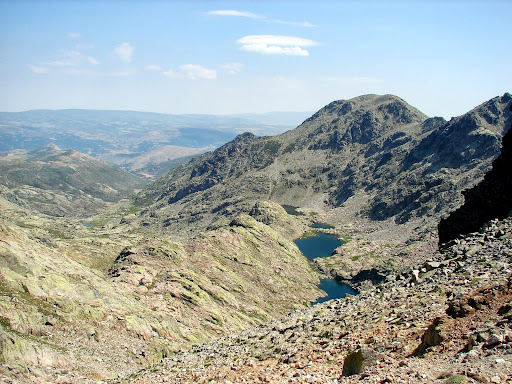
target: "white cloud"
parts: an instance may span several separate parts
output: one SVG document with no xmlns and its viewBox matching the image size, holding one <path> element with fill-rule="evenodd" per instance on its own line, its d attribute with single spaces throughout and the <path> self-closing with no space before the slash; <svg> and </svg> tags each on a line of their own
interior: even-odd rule
<svg viewBox="0 0 512 384">
<path fill-rule="evenodd" d="M 250 35 L 238 39 L 237 42 L 241 45 L 240 50 L 250 52 L 270 55 L 275 54 L 298 56 L 308 56 L 310 52 L 302 47 L 316 46 L 319 43 L 313 40 L 290 36 L 266 35 Z"/>
<path fill-rule="evenodd" d="M 187 78 L 192 80 L 201 79 L 216 79 L 218 73 L 214 70 L 206 68 L 200 65 L 192 64 L 187 64 L 179 67 L 181 73 Z"/>
<path fill-rule="evenodd" d="M 272 20 L 270 21 L 276 23 L 280 24 L 283 24 L 295 26 L 310 28 L 316 27 L 315 25 L 308 22 L 294 22 L 276 19 L 277 20 Z"/>
<path fill-rule="evenodd" d="M 99 64 L 99 61 L 93 57 L 89 57 L 91 56 L 87 57 L 87 61 L 92 64 L 97 65 Z"/>
<path fill-rule="evenodd" d="M 234 62 L 236 63 L 229 63 L 222 65 L 220 67 L 228 72 L 228 74 L 233 75 L 238 73 L 241 72 L 244 66 L 242 63 L 238 63 Z"/>
<path fill-rule="evenodd" d="M 136 74 L 136 69 L 129 69 L 117 71 L 101 72 L 96 71 L 88 69 L 81 69 L 71 68 L 68 72 L 68 74 L 81 76 L 102 77 L 122 77 L 131 76 Z"/>
<path fill-rule="evenodd" d="M 163 72 L 164 75 L 170 78 L 175 78 L 176 76 L 174 72 L 170 67 L 168 70 Z"/>
<path fill-rule="evenodd" d="M 66 51 L 59 59 L 49 62 L 48 61 L 48 65 L 59 67 L 68 66 L 74 66 L 78 65 L 83 58 L 83 56 L 80 52 L 74 51 Z"/>
<path fill-rule="evenodd" d="M 64 51 L 61 57 L 55 60 L 45 63 L 48 65 L 55 67 L 73 67 L 81 65 L 79 64 L 87 63 L 97 65 L 99 64 L 99 61 L 95 58 L 91 56 L 87 56 L 80 52 L 76 51 Z"/>
<path fill-rule="evenodd" d="M 37 74 L 41 74 L 48 73 L 49 69 L 48 68 L 34 65 L 28 65 L 31 71 Z"/>
<path fill-rule="evenodd" d="M 146 70 L 159 71 L 161 70 L 161 67 L 159 65 L 149 64 L 150 65 L 146 65 L 145 68 Z"/>
<path fill-rule="evenodd" d="M 255 14 L 254 13 L 235 10 L 216 10 L 212 11 L 206 12 L 206 14 L 220 16 L 227 16 L 244 17 L 258 19 L 264 19 L 265 17 L 261 15 Z"/>
<path fill-rule="evenodd" d="M 215 70 L 206 68 L 200 65 L 194 64 L 187 64 L 179 66 L 176 72 L 170 68 L 166 71 L 163 72 L 164 75 L 172 79 L 188 79 L 192 80 L 205 79 L 212 80 L 217 78 L 217 71 Z"/>
<path fill-rule="evenodd" d="M 131 62 L 133 53 L 135 48 L 133 46 L 126 42 L 124 42 L 115 47 L 114 52 L 122 61 L 127 63 Z"/>
<path fill-rule="evenodd" d="M 301 27 L 314 27 L 316 26 L 308 22 L 298 22 L 288 21 L 277 19 L 271 19 L 263 15 L 255 14 L 256 13 L 234 10 L 215 10 L 211 11 L 205 13 L 209 15 L 224 16 L 246 17 L 247 18 L 258 19 L 264 22 L 270 23 L 274 23 L 283 24 Z"/>
<path fill-rule="evenodd" d="M 75 39 L 81 37 L 81 34 L 79 33 L 74 32 L 70 32 L 66 35 L 70 38 Z"/>
</svg>

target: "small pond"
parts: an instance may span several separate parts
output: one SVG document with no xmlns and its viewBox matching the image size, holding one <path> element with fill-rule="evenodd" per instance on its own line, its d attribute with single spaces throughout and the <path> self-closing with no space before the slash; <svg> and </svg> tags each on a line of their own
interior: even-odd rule
<svg viewBox="0 0 512 384">
<path fill-rule="evenodd" d="M 356 291 L 348 285 L 337 281 L 333 279 L 323 279 L 318 286 L 321 290 L 325 292 L 327 295 L 318 299 L 311 304 L 313 305 L 327 301 L 333 299 L 344 298 L 348 294 L 353 295 L 357 295 L 357 291 Z"/>
<path fill-rule="evenodd" d="M 313 236 L 306 237 L 295 240 L 295 243 L 304 255 L 311 261 L 315 258 L 320 257 L 329 257 L 335 249 L 343 244 L 343 241 L 338 240 L 337 236 L 331 234 L 320 232 L 316 232 Z"/>
<path fill-rule="evenodd" d="M 282 206 L 289 215 L 299 216 L 304 214 L 303 213 L 297 211 L 297 207 L 289 205 L 282 205 Z"/>
<path fill-rule="evenodd" d="M 309 227 L 316 229 L 330 229 L 334 228 L 334 226 L 327 224 L 316 222 Z"/>
<path fill-rule="evenodd" d="M 329 257 L 335 249 L 344 243 L 335 235 L 316 231 L 313 236 L 297 239 L 295 242 L 301 252 L 311 261 L 318 257 Z M 348 285 L 337 281 L 333 279 L 323 279 L 318 286 L 321 290 L 325 292 L 326 296 L 320 298 L 311 304 L 313 305 L 333 299 L 345 298 L 346 294 L 355 295 L 358 293 Z M 327 229 L 333 227 L 319 223 L 315 223 L 310 227 Z"/>
</svg>

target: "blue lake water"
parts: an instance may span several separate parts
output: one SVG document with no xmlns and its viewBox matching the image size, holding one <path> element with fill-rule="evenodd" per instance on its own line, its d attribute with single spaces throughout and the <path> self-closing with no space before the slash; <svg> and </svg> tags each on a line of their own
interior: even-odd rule
<svg viewBox="0 0 512 384">
<path fill-rule="evenodd" d="M 321 290 L 325 292 L 327 295 L 318 299 L 311 304 L 313 305 L 327 301 L 333 299 L 344 298 L 348 294 L 353 295 L 357 295 L 357 291 L 356 291 L 348 285 L 337 281 L 333 279 L 323 279 L 318 286 Z"/>
<path fill-rule="evenodd" d="M 310 260 L 319 257 L 329 257 L 335 249 L 344 243 L 334 235 L 321 232 L 316 232 L 314 236 L 312 236 L 295 240 L 295 243 L 303 254 Z M 324 302 L 333 299 L 345 298 L 346 294 L 355 295 L 358 293 L 348 285 L 337 281 L 333 279 L 322 279 L 318 287 L 327 294 L 325 296 L 320 298 L 313 302 L 312 305 Z M 323 223 L 318 225 L 326 226 Z M 315 227 L 318 228 L 325 228 L 323 227 Z"/>
<path fill-rule="evenodd" d="M 318 229 L 330 229 L 334 228 L 334 227 L 328 224 L 320 223 L 316 222 L 311 225 L 311 228 Z"/>
<path fill-rule="evenodd" d="M 303 213 L 296 211 L 297 207 L 288 205 L 282 205 L 282 206 L 289 215 L 299 216 L 304 214 Z"/>
<path fill-rule="evenodd" d="M 338 240 L 337 236 L 321 232 L 316 232 L 314 236 L 312 236 L 295 240 L 295 243 L 304 255 L 310 260 L 319 257 L 326 257 L 331 256 L 334 249 L 342 245 L 344 243 L 340 240 Z"/>
</svg>

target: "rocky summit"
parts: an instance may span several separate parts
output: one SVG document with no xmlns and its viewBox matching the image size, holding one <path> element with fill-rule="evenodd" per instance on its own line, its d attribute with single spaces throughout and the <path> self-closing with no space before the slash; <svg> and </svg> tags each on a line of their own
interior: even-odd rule
<svg viewBox="0 0 512 384">
<path fill-rule="evenodd" d="M 79 153 L 50 147 L 35 152 L 8 154 L 0 159 L 4 170 L 0 192 L 0 381 L 8 383 L 337 383 L 504 383 L 512 381 L 512 224 L 510 216 L 510 136 L 512 96 L 508 93 L 487 101 L 466 114 L 449 120 L 430 118 L 394 95 L 368 95 L 332 102 L 294 129 L 276 136 L 259 137 L 247 132 L 212 152 L 200 154 L 130 196 L 126 194 L 138 187 L 132 175 L 111 169 Z M 315 235 L 316 230 L 334 235 L 345 242 L 329 256 L 308 261 L 293 242 L 299 237 Z M 358 295 L 310 306 L 322 294 L 317 284 L 325 277 L 348 283 L 358 290 Z M 476 227 L 461 229 L 460 222 L 477 222 Z M 74 215 L 70 207 L 80 201 L 81 211 Z"/>
</svg>

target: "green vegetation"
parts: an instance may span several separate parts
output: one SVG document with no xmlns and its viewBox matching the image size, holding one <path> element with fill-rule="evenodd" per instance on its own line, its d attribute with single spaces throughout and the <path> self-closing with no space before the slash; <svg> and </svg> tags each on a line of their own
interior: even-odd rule
<svg viewBox="0 0 512 384">
<path fill-rule="evenodd" d="M 277 141 L 271 140 L 269 141 L 267 141 L 264 146 L 264 151 L 269 154 L 273 156 L 275 156 L 278 152 L 282 144 Z"/>
</svg>

